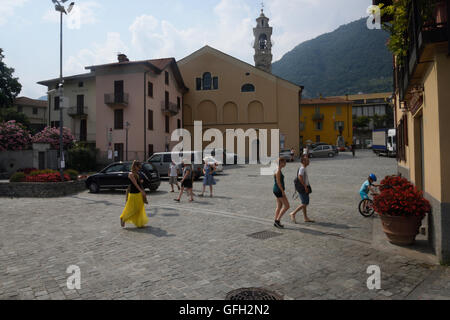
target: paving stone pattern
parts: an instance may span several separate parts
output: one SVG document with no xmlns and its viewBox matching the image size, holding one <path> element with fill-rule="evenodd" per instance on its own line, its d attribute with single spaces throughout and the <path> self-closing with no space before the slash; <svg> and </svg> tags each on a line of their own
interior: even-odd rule
<svg viewBox="0 0 450 320">
<path fill-rule="evenodd" d="M 299 225 L 292 224 L 287 214 L 282 220 L 286 227 L 283 231 L 273 227 L 275 199 L 272 193 L 273 177 L 259 175 L 259 166 L 231 166 L 216 178 L 215 197 L 196 197 L 192 204 L 184 194 L 181 203 L 174 203 L 175 194 L 169 192 L 168 182 L 164 181 L 157 192 L 149 194 L 149 205 L 145 208 L 150 219 L 148 227 L 140 230 L 129 224 L 123 230 L 119 224 L 119 217 L 124 206 L 125 196 L 123 191 L 103 191 L 99 194 L 91 194 L 87 191 L 71 196 L 50 199 L 28 198 L 16 199 L 0 198 L 0 299 L 203 299 L 224 299 L 227 293 L 235 289 L 249 287 L 262 287 L 280 294 L 286 299 L 450 299 L 450 273 L 448 268 L 375 249 L 372 245 L 372 225 L 375 218 L 363 218 L 357 211 L 360 185 L 371 171 L 380 177 L 396 172 L 395 159 L 379 158 L 368 152 L 358 152 L 355 159 L 344 153 L 333 159 L 313 159 L 309 171 L 313 192 L 311 196 L 310 217 L 317 220 L 317 224 L 304 224 L 298 215 Z M 381 269 L 381 290 L 368 290 L 366 284 L 369 275 L 365 272 L 370 265 L 378 265 Z M 293 208 L 300 201 L 291 199 L 294 189 L 293 180 L 299 163 L 289 163 L 284 171 L 289 199 Z M 69 274 L 65 271 L 72 264 L 81 268 L 81 290 L 68 290 L 66 283 Z M 248 236 L 261 231 L 270 231 L 282 234 L 268 239 L 258 239 Z M 199 194 L 202 183 L 195 182 L 194 193 Z"/>
</svg>

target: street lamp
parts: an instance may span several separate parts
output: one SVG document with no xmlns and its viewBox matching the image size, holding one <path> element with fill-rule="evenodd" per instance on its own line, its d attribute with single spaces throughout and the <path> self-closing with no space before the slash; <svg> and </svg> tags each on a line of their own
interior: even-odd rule
<svg viewBox="0 0 450 320">
<path fill-rule="evenodd" d="M 60 136 L 60 171 L 61 181 L 65 181 L 64 180 L 63 170 L 65 166 L 63 148 L 63 111 L 62 113 L 63 105 L 63 83 L 62 64 L 62 60 L 63 48 L 62 43 L 63 37 L 62 39 L 63 30 L 62 25 L 63 27 L 63 13 L 66 14 L 71 12 L 74 6 L 74 2 L 70 3 L 68 8 L 68 12 L 66 12 L 65 7 L 57 0 L 51 0 L 55 5 L 55 10 L 60 13 L 60 77 L 58 86 L 58 90 L 60 105 Z M 61 0 L 62 4 L 69 0 Z"/>
<path fill-rule="evenodd" d="M 128 121 L 125 123 L 126 135 L 126 161 L 128 161 L 128 131 L 131 125 Z"/>
</svg>

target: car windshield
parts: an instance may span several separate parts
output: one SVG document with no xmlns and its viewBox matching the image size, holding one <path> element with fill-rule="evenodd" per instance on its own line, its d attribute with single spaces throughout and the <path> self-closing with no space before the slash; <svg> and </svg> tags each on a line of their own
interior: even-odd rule
<svg viewBox="0 0 450 320">
<path fill-rule="evenodd" d="M 154 171 L 154 167 L 150 164 L 149 163 L 145 163 L 144 165 L 143 163 L 143 169 L 147 170 L 148 171 Z"/>
</svg>

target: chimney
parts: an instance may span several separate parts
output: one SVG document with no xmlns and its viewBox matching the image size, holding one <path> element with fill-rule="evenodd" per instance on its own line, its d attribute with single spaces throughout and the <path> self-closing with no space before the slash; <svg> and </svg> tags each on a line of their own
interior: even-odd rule
<svg viewBox="0 0 450 320">
<path fill-rule="evenodd" d="M 119 53 L 118 56 L 118 62 L 120 63 L 125 62 L 129 62 L 129 60 L 125 54 Z"/>
</svg>

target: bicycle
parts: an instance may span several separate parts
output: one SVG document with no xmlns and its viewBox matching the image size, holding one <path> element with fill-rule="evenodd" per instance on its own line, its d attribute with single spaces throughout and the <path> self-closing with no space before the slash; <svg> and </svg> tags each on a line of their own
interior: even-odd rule
<svg viewBox="0 0 450 320">
<path fill-rule="evenodd" d="M 375 192 L 370 192 L 369 195 L 372 196 L 372 198 L 365 199 L 361 200 L 358 206 L 359 211 L 362 216 L 367 217 L 371 217 L 375 212 L 374 208 L 373 208 L 373 196 L 377 195 L 379 193 Z"/>
</svg>

